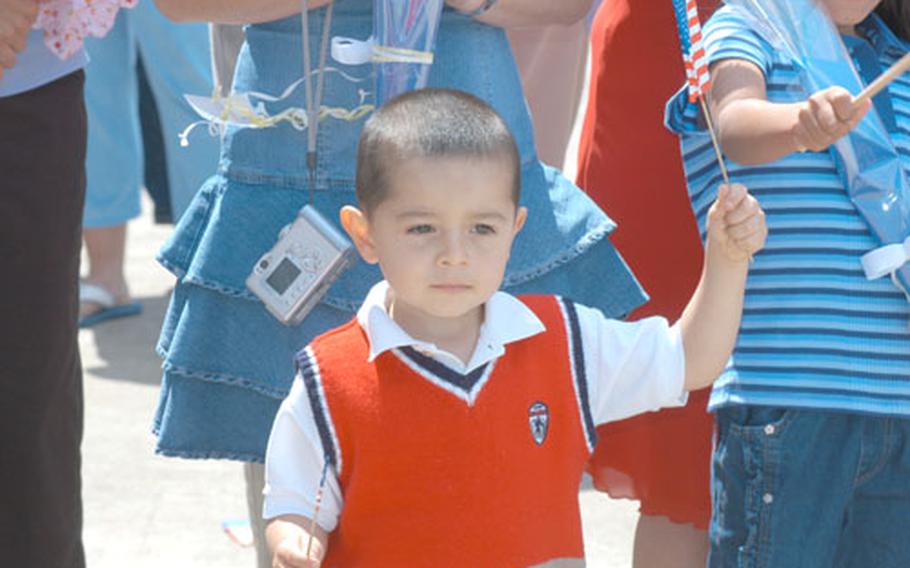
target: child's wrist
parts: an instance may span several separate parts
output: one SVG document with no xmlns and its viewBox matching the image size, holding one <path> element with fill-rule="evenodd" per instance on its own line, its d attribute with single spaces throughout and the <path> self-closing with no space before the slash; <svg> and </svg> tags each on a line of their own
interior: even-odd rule
<svg viewBox="0 0 910 568">
<path fill-rule="evenodd" d="M 737 249 L 733 249 L 721 242 L 709 237 L 706 244 L 705 251 L 705 255 L 706 263 L 716 266 L 721 269 L 747 270 L 752 258 L 752 254 Z"/>
<path fill-rule="evenodd" d="M 790 132 L 789 147 L 791 153 L 805 153 L 808 149 L 807 145 L 803 141 L 802 130 L 799 124 Z"/>
<path fill-rule="evenodd" d="M 808 100 L 797 104 L 797 109 L 796 122 L 791 129 L 789 139 L 790 149 L 790 153 L 803 153 L 810 149 L 811 141 L 803 121 L 808 120 L 805 116 L 811 114 Z"/>
</svg>

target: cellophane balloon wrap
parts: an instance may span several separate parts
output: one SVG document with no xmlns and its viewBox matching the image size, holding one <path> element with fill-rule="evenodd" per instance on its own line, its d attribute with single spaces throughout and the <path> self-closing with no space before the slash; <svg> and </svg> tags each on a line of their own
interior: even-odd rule
<svg viewBox="0 0 910 568">
<path fill-rule="evenodd" d="M 857 127 L 833 146 L 832 151 L 841 177 L 852 201 L 883 247 L 905 250 L 910 228 L 910 187 L 898 152 L 874 106 Z M 806 97 L 817 91 L 836 85 L 845 88 L 856 96 L 865 87 L 839 34 L 823 7 L 814 0 L 727 0 L 727 4 L 749 20 L 754 30 L 776 50 L 789 56 L 798 69 L 802 88 Z M 910 266 L 906 262 L 906 253 L 898 253 L 899 260 L 895 262 L 893 254 L 889 272 L 897 286 L 907 294 L 910 289 Z M 867 266 L 865 257 L 863 263 L 868 277 L 874 277 Z"/>
<path fill-rule="evenodd" d="M 399 94 L 426 86 L 442 12 L 445 0 L 374 0 L 373 60 L 376 72 L 375 93 L 375 103 L 377 107 Z"/>
</svg>

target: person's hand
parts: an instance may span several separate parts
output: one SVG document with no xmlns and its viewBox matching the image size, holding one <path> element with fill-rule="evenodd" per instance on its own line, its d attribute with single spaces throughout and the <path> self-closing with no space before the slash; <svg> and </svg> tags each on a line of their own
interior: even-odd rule
<svg viewBox="0 0 910 568">
<path fill-rule="evenodd" d="M 2 78 L 4 69 L 10 69 L 15 66 L 17 54 L 25 48 L 29 31 L 36 20 L 39 12 L 39 0 L 0 0 L 0 78 Z"/>
<path fill-rule="evenodd" d="M 272 568 L 318 568 L 321 564 L 321 560 L 323 556 L 324 552 L 321 544 L 317 538 L 313 538 L 309 556 L 307 556 L 308 537 L 303 534 L 288 535 L 289 536 L 279 543 L 275 551 L 272 564 Z"/>
<path fill-rule="evenodd" d="M 871 107 L 871 102 L 867 100 L 859 104 L 854 103 L 852 94 L 840 87 L 832 87 L 816 92 L 800 106 L 798 122 L 793 133 L 793 138 L 798 151 L 823 151 L 856 127 Z"/>
<path fill-rule="evenodd" d="M 719 187 L 717 199 L 708 212 L 708 240 L 711 246 L 720 250 L 727 259 L 736 262 L 745 261 L 764 246 L 768 231 L 765 221 L 765 215 L 757 200 L 749 194 L 745 186 L 738 184 L 723 184 Z"/>
</svg>

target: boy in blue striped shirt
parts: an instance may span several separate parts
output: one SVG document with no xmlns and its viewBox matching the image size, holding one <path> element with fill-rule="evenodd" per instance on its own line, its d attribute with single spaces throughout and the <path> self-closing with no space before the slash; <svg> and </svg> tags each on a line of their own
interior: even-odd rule
<svg viewBox="0 0 910 568">
<path fill-rule="evenodd" d="M 756 255 L 749 276 L 740 335 L 731 361 L 714 387 L 709 406 L 717 415 L 718 430 L 712 468 L 711 566 L 829 567 L 834 566 L 910 567 L 910 432 L 910 305 L 902 292 L 887 279 L 865 280 L 860 256 L 880 245 L 851 201 L 828 147 L 858 124 L 871 105 L 855 104 L 849 92 L 836 86 L 805 97 L 801 93 L 798 66 L 773 48 L 737 11 L 725 6 L 704 27 L 713 80 L 712 109 L 733 179 L 748 186 L 766 212 L 769 234 L 766 248 Z M 908 51 L 909 7 L 901 0 L 831 0 L 823 1 L 867 83 Z M 697 109 L 680 94 L 668 104 L 668 125 L 680 135 L 691 199 L 701 230 L 720 177 L 707 134 L 700 128 Z M 903 75 L 874 103 L 907 172 L 910 168 L 910 77 Z"/>
</svg>

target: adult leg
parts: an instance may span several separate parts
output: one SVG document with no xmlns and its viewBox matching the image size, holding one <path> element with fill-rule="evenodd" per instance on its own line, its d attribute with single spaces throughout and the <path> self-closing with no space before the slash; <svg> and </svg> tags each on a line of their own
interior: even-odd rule
<svg viewBox="0 0 910 568">
<path fill-rule="evenodd" d="M 202 129 L 194 130 L 187 146 L 181 146 L 179 135 L 192 123 L 200 119 L 184 99 L 184 94 L 211 95 L 213 90 L 210 60 L 210 46 L 207 24 L 176 24 L 166 19 L 156 8 L 154 2 L 141 2 L 134 10 L 139 49 L 154 97 L 160 119 L 171 195 L 172 217 L 176 223 L 204 181 L 216 171 L 220 141 Z"/>
<path fill-rule="evenodd" d="M 520 72 L 524 94 L 532 116 L 536 149 L 540 160 L 558 169 L 563 169 L 566 150 L 578 110 L 585 77 L 588 43 L 588 28 L 583 20 L 569 26 L 556 25 L 508 30 L 508 37 Z"/>
<path fill-rule="evenodd" d="M 265 521 L 262 515 L 263 509 L 264 465 L 260 463 L 249 463 L 244 463 L 244 473 L 249 520 L 253 536 L 257 562 L 257 568 L 270 568 L 272 564 L 265 536 Z"/>
<path fill-rule="evenodd" d="M 160 119 L 142 59 L 138 57 L 137 68 L 139 99 L 139 112 L 143 146 L 144 168 L 144 185 L 154 204 L 154 218 L 156 223 L 174 223 L 171 213 L 170 192 Z"/>
<path fill-rule="evenodd" d="M 665 517 L 640 514 L 636 528 L 633 553 L 633 568 L 700 568 L 705 566 L 708 550 L 708 541 L 707 532 L 688 524 L 674 523 Z"/>
<path fill-rule="evenodd" d="M 98 227 L 84 230 L 84 238 L 89 268 L 86 281 L 100 286 L 111 293 L 116 300 L 117 305 L 129 302 L 129 292 L 125 277 L 124 267 L 127 225 L 123 223 L 109 227 Z M 80 307 L 80 317 L 97 311 L 101 307 L 89 302 L 84 302 Z"/>
<path fill-rule="evenodd" d="M 632 444 L 640 445 L 641 462 L 632 461 L 636 495 L 641 503 L 633 550 L 633 568 L 705 567 L 708 548 L 707 528 L 710 515 L 710 459 L 713 418 L 705 413 L 708 391 L 699 391 L 691 394 L 687 408 L 663 410 L 659 416 L 634 418 L 648 421 L 630 427 L 630 433 L 619 434 L 623 449 Z M 644 467 L 667 469 L 678 468 L 668 475 L 644 471 Z M 688 434 L 690 439 L 667 436 L 675 427 Z M 636 451 L 632 451 L 629 460 L 636 460 Z M 624 462 L 614 459 L 617 465 Z"/>
<path fill-rule="evenodd" d="M 142 166 L 142 150 L 137 102 L 135 31 L 132 10 L 118 12 L 116 24 L 104 38 L 87 40 L 86 46 L 93 63 L 86 69 L 86 104 L 89 120 L 89 133 L 86 165 L 87 187 L 84 217 L 86 250 L 89 262 L 85 280 L 102 288 L 113 296 L 115 305 L 127 304 L 130 298 L 124 271 L 124 252 L 126 244 L 126 222 L 140 214 L 139 196 Z M 80 307 L 80 317 L 97 312 L 104 307 L 94 302 L 85 302 Z"/>
<path fill-rule="evenodd" d="M 0 360 L 0 498 L 0 566 L 83 568 L 80 450 L 83 425 L 82 379 L 77 342 L 77 296 L 80 232 L 85 179 L 84 172 L 86 121 L 82 95 L 84 74 L 80 71 L 26 93 L 0 99 L 0 262 L 4 276 L 0 280 Z"/>
</svg>

